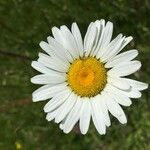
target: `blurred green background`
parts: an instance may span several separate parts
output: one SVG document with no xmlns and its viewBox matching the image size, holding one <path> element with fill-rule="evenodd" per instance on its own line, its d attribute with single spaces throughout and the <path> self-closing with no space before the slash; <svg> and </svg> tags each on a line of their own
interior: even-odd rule
<svg viewBox="0 0 150 150">
<path fill-rule="evenodd" d="M 128 125 L 121 125 L 116 119 L 111 117 L 112 122 L 112 126 L 107 129 L 107 134 L 104 136 L 99 135 L 92 124 L 91 125 L 88 134 L 84 136 L 79 133 L 77 128 L 66 136 L 59 128 L 58 125 L 53 122 L 47 122 L 43 111 L 43 107 L 46 102 L 32 103 L 31 94 L 38 86 L 34 85 L 30 83 L 30 78 L 38 73 L 32 69 L 30 65 L 32 60 L 37 59 L 38 53 L 41 50 L 38 44 L 41 40 L 46 40 L 46 37 L 51 34 L 51 28 L 54 26 L 59 26 L 64 24 L 70 27 L 72 22 L 77 22 L 83 34 L 84 34 L 89 23 L 92 21 L 103 18 L 114 22 L 114 36 L 121 32 L 127 35 L 132 35 L 135 39 L 126 49 L 138 48 L 140 55 L 138 58 L 143 64 L 142 68 L 139 72 L 135 73 L 135 78 L 142 81 L 150 83 L 150 27 L 150 0 L 69 0 L 0 0 L 0 150 L 7 150 L 21 149 L 28 150 L 108 150 L 124 149 L 137 150 L 150 150 L 150 94 L 149 90 L 144 91 L 141 100 L 133 100 L 133 104 L 128 108 L 124 108 L 128 121 Z"/>
</svg>

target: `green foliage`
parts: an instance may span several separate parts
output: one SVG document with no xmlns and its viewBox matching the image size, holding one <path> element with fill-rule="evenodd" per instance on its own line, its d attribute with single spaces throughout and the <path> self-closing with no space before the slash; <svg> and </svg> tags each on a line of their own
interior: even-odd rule
<svg viewBox="0 0 150 150">
<path fill-rule="evenodd" d="M 126 35 L 132 35 L 135 40 L 128 48 L 136 48 L 140 50 L 140 56 L 138 59 L 142 61 L 143 65 L 142 70 L 135 74 L 136 78 L 145 82 L 150 82 L 149 76 L 150 72 L 149 68 L 150 64 L 149 60 L 150 54 L 149 45 L 150 35 L 150 30 L 149 26 L 150 22 L 150 2 L 147 0 L 115 0 L 117 1 L 109 0 L 43 0 L 0 0 L 0 82 L 0 149 L 5 150 L 15 149 L 18 142 L 21 146 L 21 149 L 34 150 L 52 150 L 59 149 L 63 150 L 67 149 L 72 150 L 80 149 L 84 150 L 96 150 L 100 149 L 104 150 L 119 149 L 145 150 L 150 149 L 150 111 L 149 113 L 150 104 L 149 100 L 150 94 L 148 90 L 143 92 L 143 97 L 139 100 L 133 100 L 133 104 L 128 108 L 124 108 L 127 115 L 128 121 L 128 125 L 121 125 L 112 117 L 112 126 L 107 129 L 107 134 L 104 136 L 99 136 L 91 124 L 88 134 L 84 136 L 74 131 L 67 135 L 64 134 L 58 127 L 58 125 L 52 122 L 48 123 L 45 119 L 45 115 L 43 111 L 43 107 L 46 102 L 36 103 L 32 103 L 31 98 L 31 93 L 38 87 L 30 83 L 30 78 L 37 73 L 30 66 L 30 59 L 36 59 L 38 51 L 40 51 L 38 44 L 41 40 L 46 40 L 46 37 L 51 34 L 50 27 L 63 25 L 64 24 L 70 27 L 71 23 L 75 21 L 80 27 L 83 34 L 84 34 L 89 23 L 94 20 L 103 18 L 114 22 L 114 34 L 123 33 Z M 12 55 L 13 53 L 29 57 L 28 58 Z"/>
</svg>

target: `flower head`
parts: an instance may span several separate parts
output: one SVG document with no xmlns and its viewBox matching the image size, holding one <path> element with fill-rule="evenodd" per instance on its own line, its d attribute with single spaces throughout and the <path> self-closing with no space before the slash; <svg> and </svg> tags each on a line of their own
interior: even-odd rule
<svg viewBox="0 0 150 150">
<path fill-rule="evenodd" d="M 125 114 L 120 105 L 127 106 L 131 106 L 131 98 L 141 98 L 141 91 L 147 88 L 148 84 L 133 80 L 125 77 L 140 69 L 141 65 L 140 61 L 133 60 L 138 54 L 138 50 L 131 50 L 121 53 L 119 52 L 132 40 L 132 36 L 126 37 L 120 34 L 111 41 L 113 30 L 113 24 L 110 22 L 106 22 L 102 19 L 94 22 L 91 22 L 87 30 L 87 31 L 83 41 L 77 23 L 72 23 L 71 31 L 64 25 L 59 28 L 55 27 L 52 28 L 53 37 L 49 36 L 47 39 L 48 43 L 44 41 L 40 42 L 40 47 L 47 53 L 39 53 L 39 57 L 37 61 L 32 61 L 32 67 L 43 74 L 37 75 L 31 79 L 32 83 L 45 85 L 33 92 L 33 101 L 35 102 L 49 99 L 49 102 L 45 105 L 44 110 L 47 114 L 46 118 L 49 122 L 54 119 L 56 123 L 60 123 L 60 127 L 65 133 L 69 133 L 77 122 L 79 122 L 80 130 L 82 134 L 86 134 L 89 128 L 91 117 L 97 130 L 101 134 L 106 134 L 106 127 L 111 125 L 109 114 L 109 112 L 123 124 L 127 122 Z"/>
</svg>

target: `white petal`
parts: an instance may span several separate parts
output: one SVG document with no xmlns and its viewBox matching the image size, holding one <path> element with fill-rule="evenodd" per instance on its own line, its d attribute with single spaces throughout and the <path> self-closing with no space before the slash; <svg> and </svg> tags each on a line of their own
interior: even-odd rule
<svg viewBox="0 0 150 150">
<path fill-rule="evenodd" d="M 41 57 L 47 57 L 45 58 L 50 59 L 54 58 L 44 53 L 39 52 L 38 56 Z"/>
<path fill-rule="evenodd" d="M 109 70 L 107 74 L 113 77 L 114 76 L 120 77 L 129 75 L 135 72 L 140 69 L 141 65 L 141 62 L 139 61 L 134 60 L 136 61 L 126 62 L 124 63 L 115 67 L 110 70 Z"/>
<path fill-rule="evenodd" d="M 60 64 L 58 65 L 62 64 L 60 65 L 64 67 L 65 68 L 66 68 L 70 67 L 70 63 L 66 63 L 66 62 L 56 57 L 52 57 L 52 59 L 50 60 L 55 61 L 53 62 Z"/>
<path fill-rule="evenodd" d="M 83 100 L 79 97 L 78 97 L 76 102 L 72 109 L 68 115 L 63 128 L 63 132 L 65 133 L 69 133 L 77 122 L 78 121 L 82 111 Z"/>
<path fill-rule="evenodd" d="M 47 89 L 52 87 L 54 85 L 45 85 L 41 87 L 34 91 L 33 94 L 40 92 Z"/>
<path fill-rule="evenodd" d="M 43 41 L 41 41 L 39 45 L 40 45 L 40 46 L 45 52 L 51 56 L 52 55 L 53 56 L 54 55 L 53 51 L 48 43 L 47 43 Z"/>
<path fill-rule="evenodd" d="M 96 27 L 97 31 L 96 30 L 95 40 L 92 50 L 90 53 L 90 56 L 95 56 L 97 49 L 97 48 L 100 43 L 102 32 L 104 27 L 104 23 L 105 24 L 103 19 L 99 20 L 96 20 L 94 23 Z"/>
<path fill-rule="evenodd" d="M 102 111 L 98 108 L 99 104 L 98 106 L 98 101 L 96 97 L 95 97 L 91 100 L 90 100 L 92 107 L 91 113 L 92 111 L 92 116 L 93 122 L 96 128 L 100 135 L 101 134 L 105 134 L 106 132 L 106 127 L 104 121 L 103 115 Z"/>
<path fill-rule="evenodd" d="M 134 37 L 130 36 L 126 38 L 125 37 L 124 43 L 123 41 L 121 48 L 119 49 L 121 50 L 117 52 L 119 53 L 128 43 L 130 43 L 133 38 Z"/>
<path fill-rule="evenodd" d="M 104 59 L 105 62 L 112 58 L 120 52 L 132 39 L 132 37 L 126 37 L 128 38 L 123 37 L 119 42 L 116 47 L 112 50 L 112 52 L 105 56 L 107 57 Z"/>
<path fill-rule="evenodd" d="M 65 102 L 58 108 L 58 112 L 55 118 L 55 122 L 58 123 L 62 121 L 68 114 L 69 113 L 76 102 L 77 98 L 77 94 L 76 96 L 73 92 L 71 94 Z"/>
<path fill-rule="evenodd" d="M 111 124 L 109 115 L 107 106 L 105 100 L 105 96 L 104 98 L 103 94 L 99 95 L 98 94 L 99 105 L 99 109 L 101 109 L 104 115 L 103 114 L 105 124 L 107 125 L 105 126 L 110 126 Z"/>
<path fill-rule="evenodd" d="M 104 90 L 105 91 L 109 91 L 107 92 L 111 91 L 115 93 L 118 93 L 119 95 L 123 95 L 127 96 L 131 98 L 140 98 L 141 96 L 141 94 L 138 90 L 131 88 L 128 90 L 121 90 L 109 84 L 107 84 Z"/>
<path fill-rule="evenodd" d="M 129 97 L 128 97 L 124 95 L 118 94 L 120 93 L 115 93 L 111 91 L 108 92 L 111 94 L 111 98 L 112 96 L 114 100 L 121 105 L 125 106 L 129 106 L 133 103 L 132 102 Z"/>
<path fill-rule="evenodd" d="M 105 51 L 103 51 L 103 53 L 100 58 L 102 60 L 100 61 L 106 62 L 106 60 L 107 60 L 113 55 L 114 55 L 115 52 L 118 51 L 118 50 L 120 47 L 122 43 L 122 42 L 124 39 L 122 36 L 122 34 L 120 34 L 106 46 Z"/>
<path fill-rule="evenodd" d="M 97 29 L 98 27 L 97 40 L 96 38 L 97 42 L 96 40 L 95 45 L 93 49 L 94 49 L 91 53 L 92 56 L 94 56 L 99 52 L 102 52 L 100 51 L 99 51 L 103 40 L 103 37 L 105 29 L 105 21 L 106 20 L 102 19 L 98 22 L 97 21 L 95 22 Z"/>
<path fill-rule="evenodd" d="M 58 72 L 67 72 L 69 67 L 69 64 L 67 67 L 66 64 L 65 64 L 61 61 L 55 57 L 52 57 L 52 58 L 44 54 L 40 53 L 39 52 L 39 57 L 38 62 L 39 62 L 45 66 L 46 67 L 51 68 L 49 69 L 54 70 Z"/>
<path fill-rule="evenodd" d="M 31 66 L 38 71 L 44 74 L 49 74 L 58 73 L 56 71 L 49 69 L 46 67 L 41 63 L 36 61 L 32 61 L 32 62 Z"/>
<path fill-rule="evenodd" d="M 121 78 L 117 77 L 108 77 L 107 82 L 113 85 L 118 88 L 123 90 L 127 90 L 130 89 L 130 85 Z"/>
<path fill-rule="evenodd" d="M 105 68 L 109 68 L 119 65 L 117 64 L 121 65 L 119 64 L 130 61 L 135 58 L 138 54 L 138 51 L 136 50 L 129 50 L 129 51 L 122 53 L 118 55 L 117 55 L 111 59 L 105 64 Z"/>
<path fill-rule="evenodd" d="M 57 110 L 49 113 L 47 113 L 46 117 L 47 121 L 50 121 L 54 119 L 57 113 Z"/>
<path fill-rule="evenodd" d="M 34 102 L 39 101 L 45 100 L 51 98 L 52 97 L 57 93 L 67 88 L 66 85 L 66 83 L 61 83 L 63 84 L 53 85 L 55 86 L 50 85 L 46 85 L 41 87 L 35 91 L 33 92 L 32 97 L 32 98 Z"/>
<path fill-rule="evenodd" d="M 127 119 L 125 113 L 123 111 L 123 114 L 117 118 L 121 124 L 126 124 L 127 123 Z"/>
<path fill-rule="evenodd" d="M 111 22 L 107 22 L 107 23 L 104 29 L 103 33 L 102 37 L 103 35 L 102 39 L 101 44 L 99 48 L 99 50 L 96 56 L 98 58 L 100 58 L 102 55 L 102 53 L 103 55 L 106 50 L 107 45 L 109 44 L 112 36 L 113 30 L 113 24 Z"/>
<path fill-rule="evenodd" d="M 135 89 L 140 91 L 143 90 L 144 90 L 148 88 L 148 85 L 149 84 L 138 81 L 130 79 L 124 78 L 123 78 L 129 85 Z"/>
<path fill-rule="evenodd" d="M 84 44 L 85 56 L 88 56 L 92 50 L 92 49 L 94 45 L 97 31 L 97 29 L 95 25 L 96 24 L 92 24 L 89 30 L 90 31 L 86 33 L 88 34 L 86 40 L 84 40 Z"/>
<path fill-rule="evenodd" d="M 123 110 L 122 109 L 118 103 L 113 99 L 109 93 L 105 93 L 105 95 L 107 106 L 111 114 L 119 120 L 122 124 L 127 123 L 127 120 Z"/>
<path fill-rule="evenodd" d="M 35 84 L 55 84 L 62 83 L 66 81 L 66 75 L 64 74 L 60 75 L 62 74 L 59 74 L 55 73 L 57 74 L 45 75 L 46 74 L 37 75 L 31 78 L 31 82 Z"/>
<path fill-rule="evenodd" d="M 65 121 L 66 121 L 67 117 L 67 115 L 61 122 L 59 125 L 59 127 L 62 131 L 63 130 Z"/>
<path fill-rule="evenodd" d="M 73 58 L 71 52 L 70 53 L 69 48 L 68 50 L 66 45 L 68 41 L 67 42 L 63 35 L 61 31 L 61 30 L 56 27 L 53 27 L 52 30 L 53 35 L 57 42 L 61 45 L 63 46 L 61 48 L 62 50 L 65 54 L 69 62 L 72 62 L 73 60 Z"/>
<path fill-rule="evenodd" d="M 83 105 L 83 110 L 80 117 L 80 123 L 79 121 L 80 130 L 82 134 L 86 134 L 89 128 L 91 116 L 91 106 L 89 100 L 89 98 L 85 98 L 83 99 L 82 97 Z"/>
<path fill-rule="evenodd" d="M 76 41 L 76 45 L 77 44 L 80 57 L 83 57 L 84 50 L 83 49 L 83 43 L 81 34 L 77 24 L 75 23 L 73 23 L 72 26 L 71 30 L 74 37 Z"/>
<path fill-rule="evenodd" d="M 65 40 L 65 44 L 64 45 L 66 49 L 70 52 L 73 58 L 78 58 L 79 56 L 79 54 L 77 50 L 78 48 L 74 37 L 70 31 L 66 26 L 61 26 L 61 28 L 60 29 L 63 35 Z"/>
<path fill-rule="evenodd" d="M 85 34 L 83 46 L 85 51 L 86 44 L 88 43 L 86 43 L 89 36 L 90 31 L 93 24 L 93 22 L 91 22 L 88 27 L 87 30 L 86 34 Z"/>
<path fill-rule="evenodd" d="M 44 110 L 46 113 L 54 110 L 62 104 L 68 97 L 71 93 L 71 90 L 67 89 L 57 94 L 44 106 Z"/>
<path fill-rule="evenodd" d="M 112 98 L 108 92 L 107 93 L 106 92 L 104 96 L 105 96 L 106 103 L 108 108 L 112 115 L 116 116 L 117 115 L 118 116 L 122 114 L 122 110 L 118 103 L 114 101 L 113 96 Z"/>
<path fill-rule="evenodd" d="M 103 39 L 101 47 L 101 49 L 105 48 L 109 43 L 111 39 L 113 31 L 113 24 L 112 23 L 108 21 L 106 24 L 105 31 L 104 32 Z"/>
<path fill-rule="evenodd" d="M 59 28 L 58 30 L 58 28 L 54 26 L 52 29 L 52 31 L 53 35 L 57 42 L 59 42 L 62 46 L 64 42 L 64 40 L 63 36 L 60 30 Z"/>
<path fill-rule="evenodd" d="M 70 55 L 67 51 L 67 50 L 64 49 L 62 45 L 55 40 L 55 39 L 50 36 L 47 38 L 49 44 L 51 48 L 54 52 L 57 57 L 67 64 L 68 64 L 69 61 L 72 61 L 72 59 Z"/>
</svg>

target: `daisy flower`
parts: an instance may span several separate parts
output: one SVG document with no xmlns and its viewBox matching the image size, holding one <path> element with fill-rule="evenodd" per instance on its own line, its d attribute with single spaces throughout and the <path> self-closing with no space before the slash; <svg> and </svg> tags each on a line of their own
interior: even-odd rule
<svg viewBox="0 0 150 150">
<path fill-rule="evenodd" d="M 123 48 L 132 40 L 132 36 L 126 37 L 120 34 L 112 40 L 113 26 L 112 22 L 106 22 L 102 19 L 90 23 L 83 41 L 82 39 L 80 31 L 76 23 L 73 23 L 70 30 L 64 25 L 59 28 L 53 26 L 52 31 L 53 37 L 51 36 L 47 37 L 47 42 L 40 42 L 40 46 L 44 51 L 46 53 L 39 53 L 39 57 L 37 61 L 32 61 L 32 67 L 42 73 L 31 78 L 31 82 L 35 84 L 42 84 L 43 86 L 33 92 L 33 102 L 49 100 L 44 109 L 45 113 L 47 113 L 46 118 L 49 121 L 53 120 L 59 124 L 60 129 L 62 129 L 64 133 L 68 133 L 72 130 L 76 123 L 78 123 L 82 134 L 86 134 L 89 128 L 90 122 L 92 120 L 99 134 L 106 134 L 106 127 L 110 126 L 111 124 L 109 113 L 113 115 L 122 124 L 128 123 L 126 116 L 120 105 L 125 106 L 131 106 L 131 98 L 141 98 L 141 91 L 148 88 L 148 84 L 125 77 L 140 69 L 141 65 L 141 62 L 137 60 L 132 60 L 138 55 L 138 51 L 135 49 L 120 53 Z"/>
</svg>

